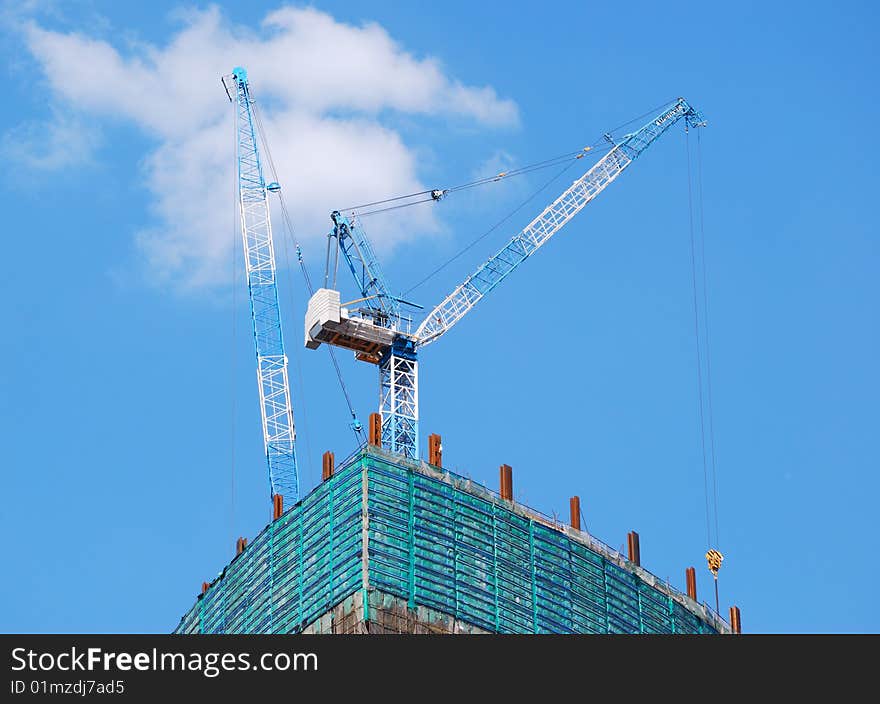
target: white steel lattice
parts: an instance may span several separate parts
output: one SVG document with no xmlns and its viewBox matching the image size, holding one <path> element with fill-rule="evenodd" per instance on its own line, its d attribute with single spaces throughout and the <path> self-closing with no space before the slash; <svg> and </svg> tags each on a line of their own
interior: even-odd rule
<svg viewBox="0 0 880 704">
<path fill-rule="evenodd" d="M 682 98 L 669 108 L 636 132 L 627 136 L 575 182 L 505 246 L 472 274 L 428 314 L 415 333 L 417 346 L 424 346 L 434 341 L 447 331 L 519 265 L 545 243 L 593 199 L 615 180 L 626 167 L 659 136 L 684 116 L 692 125 L 702 124 L 699 115 Z"/>
<path fill-rule="evenodd" d="M 236 125 L 241 227 L 249 292 L 251 302 L 257 360 L 257 372 L 265 449 L 267 458 L 271 495 L 282 494 L 292 503 L 298 500 L 298 482 L 295 452 L 295 432 L 287 367 L 288 361 L 284 351 L 277 291 L 275 257 L 266 186 L 261 168 L 251 108 L 251 100 L 245 72 L 237 68 L 233 74 L 236 97 Z"/>
<path fill-rule="evenodd" d="M 418 362 L 413 355 L 399 356 L 390 351 L 379 364 L 380 380 L 380 410 L 382 421 L 382 437 L 383 445 L 393 452 L 401 454 L 413 460 L 418 460 Z"/>
</svg>

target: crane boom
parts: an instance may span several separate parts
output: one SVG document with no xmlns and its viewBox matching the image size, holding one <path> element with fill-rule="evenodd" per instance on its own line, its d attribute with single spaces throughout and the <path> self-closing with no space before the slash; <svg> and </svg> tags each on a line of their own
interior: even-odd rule
<svg viewBox="0 0 880 704">
<path fill-rule="evenodd" d="M 436 341 L 525 260 L 533 254 L 606 187 L 661 135 L 683 118 L 689 126 L 697 127 L 705 124 L 701 115 L 680 97 L 644 126 L 616 141 L 606 134 L 613 147 L 504 247 L 481 266 L 429 313 L 413 334 L 402 328 L 402 316 L 388 316 L 381 306 L 393 300 L 383 279 L 376 274 L 378 267 L 363 232 L 359 234 L 366 246 L 357 247 L 358 260 L 345 242 L 346 231 L 340 230 L 338 212 L 332 217 L 338 228 L 330 235 L 337 238 L 337 249 L 342 249 L 363 296 L 359 301 L 378 298 L 378 303 L 367 306 L 368 311 L 352 310 L 340 302 L 339 290 L 326 288 L 316 291 L 309 302 L 305 325 L 305 345 L 313 349 L 324 343 L 353 350 L 358 359 L 378 364 L 380 380 L 381 443 L 391 451 L 413 460 L 419 459 L 418 355 L 421 347 Z M 362 273 L 355 264 L 360 260 Z"/>
<path fill-rule="evenodd" d="M 471 310 L 479 301 L 544 244 L 605 188 L 617 178 L 623 170 L 663 133 L 683 117 L 693 126 L 704 124 L 702 118 L 683 98 L 679 98 L 674 104 L 637 131 L 626 136 L 603 157 L 498 252 L 483 264 L 428 314 L 415 333 L 416 344 L 421 347 L 437 340 Z"/>
<path fill-rule="evenodd" d="M 289 501 L 297 502 L 299 493 L 295 446 L 295 432 L 288 375 L 288 361 L 284 351 L 276 278 L 276 268 L 267 192 L 280 189 L 277 183 L 266 184 L 260 162 L 247 74 L 244 68 L 238 67 L 222 80 L 228 96 L 235 106 L 236 155 L 237 159 L 241 229 L 254 332 L 265 453 L 267 458 L 270 496 L 281 494 Z"/>
</svg>

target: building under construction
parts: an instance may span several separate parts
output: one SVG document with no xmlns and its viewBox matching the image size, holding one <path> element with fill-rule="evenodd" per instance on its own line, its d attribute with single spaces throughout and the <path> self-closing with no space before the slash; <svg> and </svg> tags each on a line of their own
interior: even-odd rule
<svg viewBox="0 0 880 704">
<path fill-rule="evenodd" d="M 268 196 L 276 193 L 289 225 L 279 182 L 265 179 L 256 140 L 263 127 L 243 67 L 222 79 L 230 102 L 235 106 L 240 215 L 253 323 L 265 447 L 274 518 L 251 543 L 239 538 L 236 557 L 202 592 L 175 630 L 180 633 L 738 633 L 739 610 L 732 608 L 730 626 L 697 599 L 694 569 L 687 571 L 687 594 L 682 594 L 641 567 L 638 535 L 630 532 L 626 557 L 581 530 L 579 500 L 572 498 L 571 520 L 566 525 L 513 501 L 512 469 L 502 464 L 499 493 L 443 469 L 439 435 L 429 437 L 427 463 L 419 457 L 418 357 L 421 349 L 437 341 L 612 182 L 659 137 L 682 120 L 687 130 L 704 126 L 702 115 L 680 97 L 640 128 L 617 139 L 607 132 L 597 143 L 561 157 L 454 188 L 429 190 L 332 212 L 323 288 L 314 289 L 296 245 L 310 295 L 305 324 L 305 347 L 324 347 L 345 349 L 379 370 L 380 409 L 371 415 L 367 439 L 345 392 L 361 448 L 336 469 L 331 453 L 325 453 L 323 482 L 300 500 L 292 404 L 281 328 Z M 573 164 L 589 155 L 599 159 L 538 216 L 413 326 L 408 309 L 421 307 L 393 294 L 357 217 L 426 202 L 435 203 L 457 191 L 559 163 Z M 356 283 L 355 298 L 343 303 L 336 275 L 342 260 Z M 721 554 L 711 549 L 706 555 L 716 576 Z"/>
<path fill-rule="evenodd" d="M 369 444 L 335 469 L 331 454 L 324 455 L 324 481 L 294 506 L 283 512 L 276 504 L 276 517 L 252 542 L 238 541 L 238 554 L 212 583 L 204 583 L 201 595 L 180 621 L 176 633 L 730 633 L 732 628 L 698 600 L 691 570 L 688 575 L 689 597 L 639 566 L 638 536 L 631 533 L 626 557 L 580 529 L 580 512 L 574 499 L 571 524 L 563 524 L 513 501 L 511 468 L 502 465 L 500 493 L 426 462 L 411 462 Z M 733 630 L 738 630 L 738 611 L 732 610 Z"/>
</svg>

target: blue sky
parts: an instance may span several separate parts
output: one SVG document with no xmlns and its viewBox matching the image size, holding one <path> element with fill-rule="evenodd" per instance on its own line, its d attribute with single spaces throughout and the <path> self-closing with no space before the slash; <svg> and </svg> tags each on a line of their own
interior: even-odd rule
<svg viewBox="0 0 880 704">
<path fill-rule="evenodd" d="M 321 276 L 328 209 L 424 186 L 445 186 L 582 147 L 613 127 L 681 94 L 710 120 L 701 137 L 720 547 L 726 557 L 720 579 L 722 609 L 739 604 L 745 630 L 768 632 L 877 632 L 880 624 L 872 599 L 878 573 L 874 506 L 878 492 L 878 257 L 873 125 L 879 120 L 872 3 L 811 3 L 794 14 L 785 3 L 738 3 L 725 9 L 633 3 L 623 10 L 596 3 L 319 3 L 305 10 L 276 3 L 198 5 L 35 2 L 3 5 L 2 49 L 7 108 L 0 118 L 6 246 L 0 379 L 3 457 L 1 530 L 7 541 L 0 591 L 0 630 L 34 632 L 167 632 L 232 555 L 237 535 L 254 536 L 270 517 L 244 280 L 230 258 L 239 236 L 234 228 L 231 117 L 218 77 L 241 62 L 250 65 L 253 88 L 264 100 L 270 142 L 313 279 Z M 421 355 L 422 432 L 443 434 L 445 465 L 495 488 L 499 463 L 512 464 L 517 499 L 565 517 L 569 496 L 579 493 L 590 532 L 618 548 L 630 529 L 640 532 L 643 566 L 683 589 L 685 566 L 697 565 L 700 598 L 710 601 L 690 268 L 685 135 L 673 130 L 448 335 Z M 404 291 L 510 211 L 549 176 L 542 172 L 367 224 L 393 286 Z M 302 485 L 315 485 L 325 448 L 342 457 L 354 449 L 346 409 L 326 356 L 301 348 L 306 294 L 298 270 L 280 273 L 286 340 L 292 363 Z M 578 175 L 570 172 L 521 213 L 411 295 L 432 306 Z M 342 354 L 342 370 L 363 419 L 376 404 L 376 371 Z"/>
</svg>

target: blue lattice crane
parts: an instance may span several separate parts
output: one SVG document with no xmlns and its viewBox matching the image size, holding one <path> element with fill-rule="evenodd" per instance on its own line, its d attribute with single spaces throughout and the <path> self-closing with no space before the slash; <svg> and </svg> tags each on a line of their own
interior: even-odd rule
<svg viewBox="0 0 880 704">
<path fill-rule="evenodd" d="M 609 134 L 610 150 L 500 250 L 460 284 L 428 314 L 413 333 L 400 310 L 401 300 L 391 295 L 365 237 L 336 211 L 333 215 L 334 227 L 328 239 L 328 275 L 330 270 L 330 240 L 334 239 L 360 286 L 362 298 L 342 305 L 334 274 L 332 281 L 325 277 L 325 287 L 316 291 L 310 300 L 305 321 L 306 346 L 313 349 L 324 343 L 354 350 L 358 359 L 378 364 L 380 378 L 380 411 L 382 419 L 382 445 L 413 460 L 418 459 L 418 350 L 440 338 L 523 262 L 532 255 L 613 181 L 659 137 L 682 119 L 691 127 L 702 127 L 705 123 L 701 115 L 683 98 L 679 98 L 639 129 L 615 141 Z M 444 191 L 431 191 L 431 199 L 439 200 Z"/>
<path fill-rule="evenodd" d="M 294 504 L 300 498 L 295 447 L 295 431 L 288 374 L 288 361 L 284 349 L 276 276 L 276 267 L 268 200 L 268 193 L 281 190 L 277 182 L 266 183 L 258 149 L 252 101 L 245 68 L 236 67 L 231 74 L 222 78 L 222 83 L 235 110 L 236 151 L 240 220 L 255 342 L 264 445 L 267 460 L 270 496 L 281 495 Z"/>
</svg>

